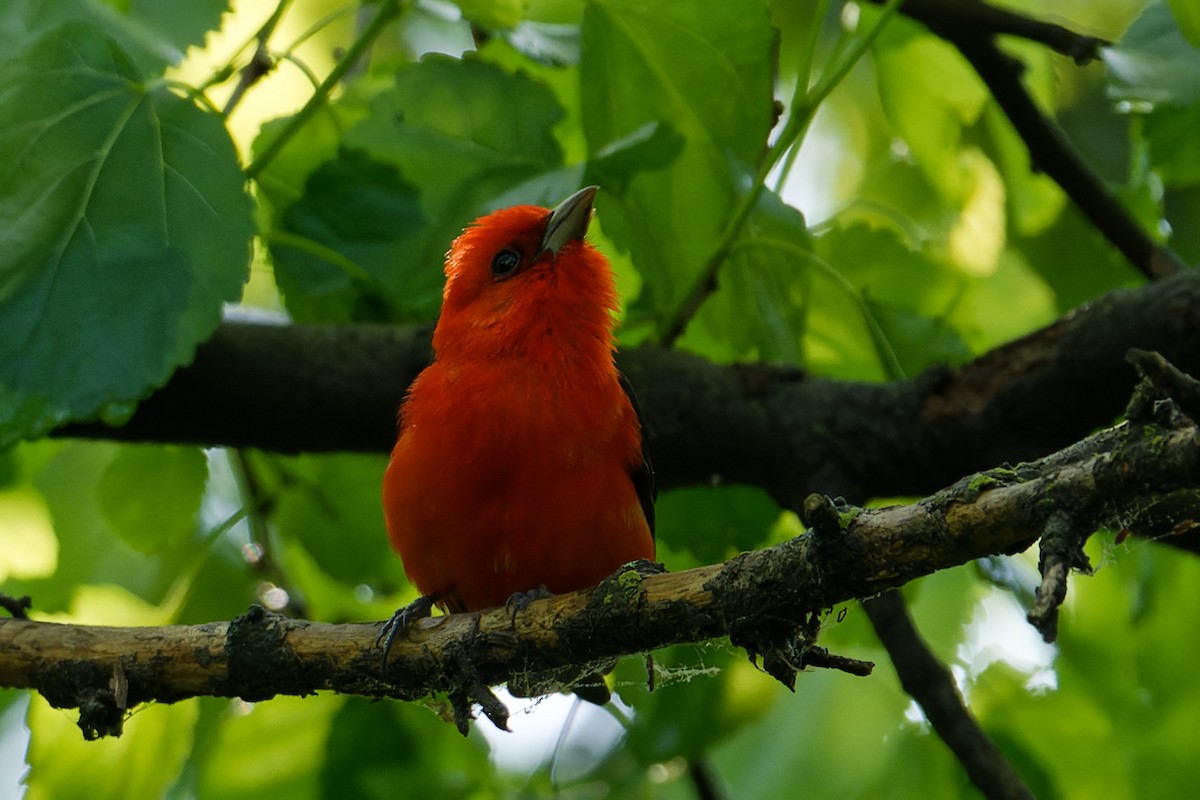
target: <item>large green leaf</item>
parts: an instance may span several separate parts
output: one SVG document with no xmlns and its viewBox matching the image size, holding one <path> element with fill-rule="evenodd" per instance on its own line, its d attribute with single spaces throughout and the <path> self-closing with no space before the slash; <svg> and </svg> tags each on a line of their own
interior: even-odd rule
<svg viewBox="0 0 1200 800">
<path fill-rule="evenodd" d="M 386 537 L 380 494 L 385 462 L 377 456 L 336 454 L 271 460 L 274 475 L 269 478 L 278 494 L 273 503 L 275 520 L 284 539 L 297 539 L 318 563 L 324 573 L 350 585 L 392 582 L 399 573 L 399 559 L 391 550 Z"/>
<path fill-rule="evenodd" d="M 331 722 L 347 699 L 327 693 L 308 697 L 279 696 L 263 703 L 249 704 L 236 700 L 229 701 L 229 711 L 207 745 L 210 749 L 199 768 L 194 797 L 228 800 L 257 800 L 268 797 L 285 797 L 291 800 L 315 800 L 320 797 L 318 779 L 327 753 Z"/>
<path fill-rule="evenodd" d="M 613 675 L 620 698 L 636 709 L 628 728 L 620 756 L 633 758 L 644 766 L 668 761 L 681 756 L 690 760 L 702 758 L 710 748 L 760 719 L 784 693 L 782 686 L 749 665 L 743 653 L 731 647 L 727 641 L 701 645 L 681 645 L 654 652 L 655 688 L 651 693 L 647 685 L 645 662 L 641 659 L 622 659 Z"/>
<path fill-rule="evenodd" d="M 1115 287 L 1135 285 L 1141 280 L 1134 268 L 1111 247 L 1074 206 L 1067 206 L 1052 225 L 1036 236 L 1015 241 L 1024 257 L 1053 290 L 1059 311 L 1067 311 L 1093 298 L 1102 292 Z"/>
<path fill-rule="evenodd" d="M 169 540 L 154 542 L 152 532 L 130 533 L 127 538 L 118 537 L 113 531 L 103 510 L 101 487 L 125 448 L 114 444 L 75 441 L 63 448 L 38 471 L 33 483 L 45 499 L 58 545 L 57 569 L 53 576 L 6 587 L 6 591 L 27 592 L 36 597 L 39 610 L 54 611 L 65 608 L 78 588 L 85 585 L 114 584 L 152 604 L 160 604 L 197 556 L 199 543 L 192 537 L 175 536 Z M 144 499 L 130 496 L 130 509 L 116 512 L 127 520 L 137 516 L 141 523 L 151 524 L 152 520 L 135 509 Z M 158 551 L 150 558 L 142 551 L 158 546 Z M 176 524 L 176 520 L 166 519 L 168 525 Z M 119 464 L 116 471 L 126 471 Z"/>
<path fill-rule="evenodd" d="M 916 27 L 913 23 L 901 24 L 897 21 L 884 29 L 875 46 L 874 61 L 882 105 L 895 130 L 911 151 L 914 161 L 945 200 L 955 207 L 961 203 L 968 188 L 960 151 L 964 127 L 973 124 L 982 112 L 987 98 L 985 87 L 966 61 L 951 45 Z"/>
<path fill-rule="evenodd" d="M 681 339 L 681 345 L 720 360 L 757 359 L 798 364 L 804 362 L 803 338 L 812 308 L 809 301 L 812 288 L 810 252 L 811 240 L 802 215 L 772 192 L 764 190 L 750 215 L 746 226 L 720 269 L 718 280 L 720 290 L 708 297 Z"/>
<path fill-rule="evenodd" d="M 135 550 L 148 554 L 155 553 L 194 534 L 208 471 L 205 455 L 197 448 L 147 446 L 122 447 L 101 477 L 97 490 L 100 509 L 112 531 Z"/>
<path fill-rule="evenodd" d="M 323 796 L 359 800 L 394 798 L 401 786 L 405 796 L 436 798 L 472 798 L 491 795 L 497 790 L 495 774 L 477 733 L 466 740 L 449 724 L 415 703 L 373 702 L 364 698 L 348 698 L 332 720 L 325 760 L 320 775 Z"/>
<path fill-rule="evenodd" d="M 192 357 L 196 347 L 217 325 L 223 303 L 237 298 L 246 276 L 252 230 L 250 205 L 233 147 L 219 117 L 159 84 L 146 84 L 117 43 L 80 26 L 52 30 L 0 68 L 0 150 L 9 155 L 0 168 L 0 344 L 0 444 L 40 434 L 67 420 L 103 416 L 116 421 L 131 411 L 134 403 Z"/>
<path fill-rule="evenodd" d="M 1111 75 L 1109 95 L 1118 100 L 1155 105 L 1164 104 L 1183 106 L 1200 102 L 1200 50 L 1187 41 L 1167 6 L 1161 3 L 1152 3 L 1130 27 L 1121 41 L 1115 46 L 1101 51 Z"/>
<path fill-rule="evenodd" d="M 208 32 L 218 27 L 222 14 L 229 10 L 229 0 L 187 0 L 183 2 L 164 3 L 159 0 L 103 0 L 121 13 L 134 25 L 132 29 L 153 32 L 179 49 L 178 61 L 183 57 L 183 51 L 189 46 L 201 44 Z"/>
<path fill-rule="evenodd" d="M 702 563 L 715 563 L 730 557 L 737 552 L 763 546 L 780 514 L 780 509 L 763 490 L 756 487 L 738 486 L 682 488 L 665 492 L 657 501 L 657 537 L 671 547 L 689 551 Z"/>
<path fill-rule="evenodd" d="M 321 165 L 308 178 L 303 196 L 286 210 L 281 223 L 286 233 L 271 237 L 277 282 L 294 320 L 301 322 L 383 321 L 411 317 L 414 310 L 436 307 L 441 281 L 433 262 L 419 277 L 419 282 L 406 282 L 402 273 L 410 243 L 407 237 L 430 222 L 420 206 L 417 187 L 403 179 L 393 165 L 373 160 L 361 151 L 347 151 Z"/>
<path fill-rule="evenodd" d="M 653 169 L 634 162 L 625 176 L 609 168 L 611 190 L 597 199 L 606 232 L 629 252 L 645 280 L 640 302 L 652 315 L 663 317 L 676 308 L 714 252 L 742 186 L 738 181 L 760 156 L 772 121 L 772 34 L 765 4 L 733 4 L 643 3 L 626 0 L 605 0 L 587 5 L 582 29 L 581 98 L 584 128 L 593 157 L 650 125 L 667 121 L 683 143 L 679 155 Z"/>
<path fill-rule="evenodd" d="M 965 360 L 970 354 L 960 335 L 946 319 L 956 306 L 969 279 L 953 268 L 908 245 L 891 228 L 879 228 L 858 223 L 836 227 L 816 239 L 816 250 L 832 269 L 837 270 L 863 299 L 860 316 L 872 318 L 882 345 L 892 350 L 903 373 L 912 377 L 931 363 L 956 363 Z M 824 325 L 825 315 L 817 309 L 817 321 Z"/>
<path fill-rule="evenodd" d="M 68 23 L 77 23 L 113 39 L 142 71 L 151 74 L 161 72 L 165 65 L 179 63 L 186 42 L 173 42 L 146 26 L 130 24 L 131 20 L 119 12 L 129 12 L 130 0 L 6 0 L 0 7 L 0 60 L 19 56 L 27 44 L 46 32 Z M 137 0 L 139 6 L 146 6 L 152 12 L 167 9 L 178 14 L 179 6 L 190 6 L 190 3 L 160 3 L 153 0 Z M 207 5 L 223 4 L 225 0 L 198 0 Z M 180 16 L 191 17 L 190 9 L 184 9 Z M 193 35 L 202 38 L 202 31 L 197 31 Z"/>
<path fill-rule="evenodd" d="M 197 710 L 195 702 L 149 705 L 127 718 L 121 738 L 108 737 L 98 741 L 84 741 L 74 720 L 74 713 L 52 708 L 42 697 L 36 695 L 31 701 L 27 719 L 31 742 L 25 758 L 31 769 L 22 782 L 29 787 L 25 796 L 31 800 L 53 800 L 66 797 L 119 798 L 130 800 L 158 800 L 174 780 L 189 751 Z"/>
<path fill-rule="evenodd" d="M 293 240 L 272 245 L 276 268 L 287 293 L 289 307 L 307 319 L 350 319 L 373 315 L 395 319 L 429 319 L 437 312 L 443 278 L 440 264 L 451 241 L 472 218 L 500 206 L 521 202 L 553 203 L 578 187 L 580 172 L 561 172 L 562 152 L 551 130 L 564 113 L 549 88 L 521 73 L 511 73 L 471 56 L 462 60 L 430 55 L 418 64 L 399 69 L 393 87 L 373 98 L 370 114 L 345 135 L 340 155 L 311 176 L 302 197 L 286 213 L 283 228 Z M 364 309 L 359 302 L 367 286 L 381 301 Z M 368 196 L 352 199 L 351 187 L 365 183 L 372 188 Z"/>
<path fill-rule="evenodd" d="M 1200 48 L 1200 5 L 1190 0 L 1167 0 L 1167 4 L 1171 10 L 1181 31 L 1190 43 L 1195 47 Z"/>
<path fill-rule="evenodd" d="M 1142 131 L 1151 151 L 1154 172 L 1169 186 L 1195 185 L 1200 182 L 1200 136 L 1196 136 L 1200 128 L 1200 101 L 1181 109 L 1167 106 L 1156 109 L 1145 117 Z"/>
</svg>

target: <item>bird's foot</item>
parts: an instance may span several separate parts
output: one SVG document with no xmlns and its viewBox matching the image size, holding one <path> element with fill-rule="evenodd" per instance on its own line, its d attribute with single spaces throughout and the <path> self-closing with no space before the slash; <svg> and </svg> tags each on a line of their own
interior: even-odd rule
<svg viewBox="0 0 1200 800">
<path fill-rule="evenodd" d="M 536 588 L 525 592 L 515 592 L 505 601 L 505 608 L 510 617 L 510 621 L 514 626 L 517 614 L 527 609 L 530 604 L 537 600 L 555 596 L 543 583 Z"/>
<path fill-rule="evenodd" d="M 382 626 L 375 643 L 378 648 L 382 642 L 383 656 L 383 669 L 386 673 L 388 659 L 392 646 L 400 634 L 406 630 L 409 624 L 423 618 L 429 617 L 437 600 L 434 596 L 421 596 L 406 606 L 398 610 Z"/>
</svg>

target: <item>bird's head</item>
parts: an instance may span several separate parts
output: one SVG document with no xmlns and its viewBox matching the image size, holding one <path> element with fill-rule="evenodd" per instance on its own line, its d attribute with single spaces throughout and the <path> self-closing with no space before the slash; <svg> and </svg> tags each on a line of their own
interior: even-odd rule
<svg viewBox="0 0 1200 800">
<path fill-rule="evenodd" d="M 617 300 L 611 269 L 605 257 L 585 240 L 597 187 L 591 185 L 573 194 L 552 210 L 529 204 L 502 209 L 476 220 L 454 241 L 446 258 L 443 304 L 434 341 L 439 358 L 462 356 L 481 358 L 527 353 L 530 348 L 575 348 L 596 343 L 611 349 L 612 316 Z"/>
</svg>

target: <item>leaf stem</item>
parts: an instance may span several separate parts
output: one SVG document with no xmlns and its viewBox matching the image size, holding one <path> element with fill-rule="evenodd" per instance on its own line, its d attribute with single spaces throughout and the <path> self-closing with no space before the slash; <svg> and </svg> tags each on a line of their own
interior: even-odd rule
<svg viewBox="0 0 1200 800">
<path fill-rule="evenodd" d="M 273 68 L 273 62 L 267 51 L 267 43 L 292 0 L 280 0 L 270 17 L 264 22 L 254 38 L 258 41 L 251 61 L 242 68 L 238 82 L 227 101 L 223 113 L 228 117 L 250 87 L 256 83 Z"/>
<path fill-rule="evenodd" d="M 359 60 L 387 26 L 400 13 L 400 0 L 382 0 L 375 15 L 305 104 L 288 122 L 284 128 L 250 164 L 246 169 L 247 178 L 254 179 L 274 160 L 290 140 L 324 104 L 332 90 Z"/>
<path fill-rule="evenodd" d="M 765 186 L 766 178 L 784 156 L 806 133 L 820 104 L 863 56 L 904 0 L 889 0 L 870 29 L 851 46 L 821 77 L 810 92 L 805 82 L 797 82 L 792 109 L 781 133 L 762 158 L 750 189 L 741 196 L 717 245 L 688 293 L 664 328 L 659 340 L 662 345 L 670 347 L 677 341 L 709 295 L 716 290 L 719 270 L 729 256 L 734 242 L 740 235 Z"/>
<path fill-rule="evenodd" d="M 281 0 L 271 15 L 258 30 L 244 41 L 233 53 L 225 64 L 200 85 L 199 89 L 205 91 L 215 85 L 225 82 L 234 74 L 236 62 L 251 44 L 257 41 L 262 47 L 273 31 L 282 15 L 292 0 Z"/>
</svg>

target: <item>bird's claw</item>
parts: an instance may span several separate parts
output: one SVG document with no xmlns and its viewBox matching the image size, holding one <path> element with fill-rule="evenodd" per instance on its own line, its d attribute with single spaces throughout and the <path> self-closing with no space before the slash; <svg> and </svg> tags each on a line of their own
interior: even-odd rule
<svg viewBox="0 0 1200 800">
<path fill-rule="evenodd" d="M 536 588 L 525 592 L 515 592 L 505 601 L 505 608 L 513 625 L 515 624 L 517 614 L 527 609 L 532 602 L 554 596 L 543 583 Z"/>
<path fill-rule="evenodd" d="M 421 596 L 406 606 L 397 610 L 381 627 L 375 643 L 378 648 L 382 642 L 383 654 L 383 669 L 386 673 L 390 651 L 395 641 L 402 632 L 406 630 L 409 624 L 423 618 L 429 617 L 437 600 L 432 596 Z"/>
</svg>

